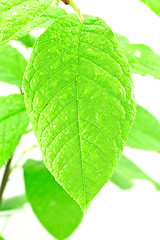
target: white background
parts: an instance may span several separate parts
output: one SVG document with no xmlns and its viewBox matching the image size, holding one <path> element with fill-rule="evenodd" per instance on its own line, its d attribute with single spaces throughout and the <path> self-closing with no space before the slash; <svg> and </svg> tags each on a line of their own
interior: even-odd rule
<svg viewBox="0 0 160 240">
<path fill-rule="evenodd" d="M 90 205 L 88 212 L 79 228 L 69 239 L 72 240 L 133 240 L 160 240 L 160 233 L 159 229 L 160 223 L 160 195 L 149 182 L 136 181 L 134 188 L 128 191 L 122 191 L 111 183 L 108 183 L 95 198 Z M 133 43 L 143 43 L 148 45 L 155 51 L 160 54 L 160 19 L 146 6 L 138 0 L 79 0 L 75 1 L 80 8 L 82 12 L 98 16 L 104 19 L 110 25 L 113 30 L 126 36 Z M 3 235 L 7 240 L 49 240 L 53 239 L 40 224 L 27 204 L 24 211 L 20 211 L 9 220 L 7 228 L 4 230 Z M 137 103 L 145 107 L 151 112 L 160 120 L 160 80 L 153 79 L 152 77 L 142 77 L 138 75 L 133 75 L 136 99 Z M 126 148 L 124 153 L 133 160 L 148 173 L 151 177 L 160 182 L 160 155 L 152 152 L 145 152 Z M 6 197 L 24 192 L 21 170 L 16 170 L 11 177 L 5 192 Z M 27 148 L 36 141 L 32 133 L 28 137 L 24 137 L 19 148 L 17 150 L 15 160 L 21 154 L 22 148 Z M 16 88 L 12 88 L 8 85 L 0 84 L 0 95 L 7 95 L 12 92 L 17 92 Z M 40 151 L 37 149 L 26 155 L 24 160 L 29 157 L 41 159 Z M 65 7 L 63 3 L 60 5 L 71 12 L 70 7 Z M 1 218 L 0 223 L 0 230 L 4 222 Z M 2 169 L 0 173 L 2 175 Z"/>
</svg>

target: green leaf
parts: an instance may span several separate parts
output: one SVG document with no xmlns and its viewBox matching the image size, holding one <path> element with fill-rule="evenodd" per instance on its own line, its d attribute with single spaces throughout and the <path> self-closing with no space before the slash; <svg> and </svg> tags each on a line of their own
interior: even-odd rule
<svg viewBox="0 0 160 240">
<path fill-rule="evenodd" d="M 6 240 L 1 236 L 0 236 L 0 240 Z"/>
<path fill-rule="evenodd" d="M 123 50 L 125 55 L 127 58 L 132 69 L 132 73 L 136 74 L 140 74 L 143 76 L 151 75 L 155 78 L 160 79 L 160 56 L 153 51 L 152 49 L 147 46 L 143 44 L 133 44 L 129 43 L 128 39 L 123 36 L 119 34 L 116 34 L 116 37 L 118 41 L 120 46 Z"/>
<path fill-rule="evenodd" d="M 39 17 L 50 5 L 53 1 L 54 0 L 0 0 L 0 23 L 1 21 L 0 30 L 0 45 L 5 43 L 12 39 L 15 39 L 24 35 L 33 29 L 30 28 L 32 21 Z"/>
<path fill-rule="evenodd" d="M 155 181 L 151 178 L 142 170 L 134 163 L 129 159 L 123 155 L 122 156 L 118 164 L 118 166 L 113 175 L 111 179 L 111 183 L 112 182 L 122 189 L 129 189 L 133 186 L 134 180 L 146 180 L 150 182 L 155 186 L 157 190 L 160 190 L 160 184 Z"/>
<path fill-rule="evenodd" d="M 77 227 L 82 220 L 83 214 L 79 206 L 65 191 L 55 180 L 54 178 L 45 167 L 42 161 L 28 160 L 24 166 L 24 174 L 26 193 L 29 201 L 32 207 L 34 212 L 41 223 L 53 236 L 59 240 L 63 240 L 72 234 L 72 233 Z"/>
<path fill-rule="evenodd" d="M 36 43 L 26 71 L 23 84 L 27 109 L 40 146 L 44 161 L 47 167 L 55 178 L 74 199 L 79 203 L 83 210 L 87 209 L 90 202 L 110 178 L 119 159 L 127 139 L 128 132 L 133 122 L 135 110 L 134 105 L 132 80 L 131 79 L 130 68 L 119 47 L 113 33 L 106 23 L 100 18 L 93 17 L 81 23 L 78 19 L 71 16 L 64 16 L 55 21 L 39 38 Z"/>
<path fill-rule="evenodd" d="M 22 37 L 16 40 L 20 42 L 28 48 L 30 47 L 34 47 L 33 46 L 37 38 L 34 36 L 29 34 L 27 35 Z"/>
<path fill-rule="evenodd" d="M 38 18 L 34 21 L 32 22 L 31 27 L 32 31 L 34 29 L 46 28 L 50 26 L 57 18 L 63 15 L 67 15 L 67 12 L 63 9 L 58 7 L 54 7 L 52 6 L 50 7 Z"/>
<path fill-rule="evenodd" d="M 40 17 L 36 19 L 31 23 L 30 28 L 32 30 L 34 30 L 42 28 L 46 28 L 50 26 L 58 17 L 63 15 L 67 15 L 67 13 L 64 9 L 57 7 L 52 7 L 52 6 L 48 8 Z M 34 36 L 28 34 L 28 35 L 25 36 L 21 38 L 17 39 L 19 41 L 27 47 L 33 47 L 34 44 L 37 38 Z"/>
<path fill-rule="evenodd" d="M 116 38 L 119 44 L 119 45 L 123 50 L 130 45 L 130 43 L 128 39 L 124 36 L 120 34 L 116 33 L 115 34 Z"/>
<path fill-rule="evenodd" d="M 29 123 L 29 119 L 24 105 L 24 100 L 22 95 L 15 94 L 4 97 L 0 97 L 0 167 L 8 161 L 9 159 L 13 154 L 15 149 L 19 142 Z"/>
<path fill-rule="evenodd" d="M 149 7 L 150 7 L 152 11 L 154 11 L 159 17 L 160 15 L 160 1 L 158 0 L 140 0 Z"/>
<path fill-rule="evenodd" d="M 18 50 L 9 45 L 5 45 L 0 47 L 0 81 L 16 85 L 21 88 L 23 76 L 27 63 L 27 62 L 23 56 L 18 51 Z"/>
<path fill-rule="evenodd" d="M 2 201 L 0 211 L 4 211 L 15 210 L 23 207 L 24 205 L 27 201 L 26 196 L 24 195 L 21 195 L 17 196 L 5 199 Z"/>
<path fill-rule="evenodd" d="M 141 106 L 137 105 L 137 109 L 136 118 L 130 131 L 128 137 L 127 146 L 134 148 L 145 150 L 155 151 L 159 153 L 160 153 L 160 124 L 159 122 L 154 116 Z"/>
</svg>

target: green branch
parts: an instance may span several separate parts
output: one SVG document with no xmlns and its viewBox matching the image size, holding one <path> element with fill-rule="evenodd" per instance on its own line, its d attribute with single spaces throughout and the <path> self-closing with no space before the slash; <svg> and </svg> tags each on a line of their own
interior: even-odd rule
<svg viewBox="0 0 160 240">
<path fill-rule="evenodd" d="M 63 1 L 66 5 L 70 5 L 73 9 L 81 21 L 82 23 L 85 19 L 80 10 L 75 4 L 73 0 L 60 0 Z"/>
<path fill-rule="evenodd" d="M 74 0 L 69 0 L 68 4 L 71 6 L 81 21 L 82 23 L 85 19 L 80 10 L 75 4 L 73 1 Z"/>
<path fill-rule="evenodd" d="M 10 169 L 11 162 L 12 160 L 12 156 L 7 163 L 5 169 L 1 184 L 0 189 L 0 206 L 1 204 L 4 191 L 5 188 L 8 180 Z"/>
<path fill-rule="evenodd" d="M 56 7 L 60 6 L 59 5 L 60 0 L 55 0 L 54 6 Z"/>
</svg>

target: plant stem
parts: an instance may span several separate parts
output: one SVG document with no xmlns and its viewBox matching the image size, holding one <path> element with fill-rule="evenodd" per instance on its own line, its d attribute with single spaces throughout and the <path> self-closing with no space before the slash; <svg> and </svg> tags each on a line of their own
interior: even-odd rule
<svg viewBox="0 0 160 240">
<path fill-rule="evenodd" d="M 54 6 L 57 7 L 58 7 L 60 0 L 55 0 Z"/>
<path fill-rule="evenodd" d="M 33 131 L 33 128 L 29 128 L 31 129 L 26 130 L 24 134 L 27 134 Z"/>
<path fill-rule="evenodd" d="M 73 1 L 74 0 L 60 0 L 63 1 L 66 5 L 70 5 L 73 9 L 81 21 L 82 23 L 85 19 L 80 10 L 75 4 Z"/>
<path fill-rule="evenodd" d="M 74 0 L 69 0 L 68 4 L 71 6 L 81 21 L 82 23 L 85 19 L 80 10 L 75 4 L 73 1 Z"/>
<path fill-rule="evenodd" d="M 5 169 L 1 184 L 0 189 L 0 206 L 1 204 L 1 203 L 4 191 L 5 188 L 7 183 L 10 170 L 11 160 L 12 162 L 12 156 L 7 163 Z"/>
<path fill-rule="evenodd" d="M 64 4 L 68 5 L 70 0 L 62 0 L 60 1 L 64 2 Z"/>
</svg>

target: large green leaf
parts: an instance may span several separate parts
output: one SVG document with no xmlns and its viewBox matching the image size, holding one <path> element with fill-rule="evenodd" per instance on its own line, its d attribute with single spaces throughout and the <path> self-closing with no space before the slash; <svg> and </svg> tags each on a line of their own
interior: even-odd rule
<svg viewBox="0 0 160 240">
<path fill-rule="evenodd" d="M 71 16 L 59 17 L 39 38 L 36 43 L 26 71 L 23 84 L 27 109 L 40 146 L 44 162 L 55 178 L 65 189 L 81 206 L 83 210 L 86 210 L 90 202 L 110 178 L 118 162 L 127 139 L 128 132 L 132 124 L 135 113 L 132 82 L 129 66 L 118 45 L 113 33 L 106 23 L 100 18 L 93 17 L 81 23 L 77 18 Z"/>
<path fill-rule="evenodd" d="M 5 43 L 12 39 L 15 39 L 21 36 L 26 35 L 26 33 L 32 30 L 30 26 L 32 22 L 32 21 L 39 17 L 49 6 L 53 1 L 54 0 L 0 0 L 0 45 Z"/>
<path fill-rule="evenodd" d="M 160 1 L 158 0 L 140 0 L 149 7 L 150 7 L 152 11 L 154 11 L 159 17 L 160 15 Z"/>
<path fill-rule="evenodd" d="M 24 174 L 26 193 L 29 201 L 32 207 L 34 212 L 39 220 L 42 224 L 53 236 L 59 240 L 62 240 L 68 237 L 77 227 L 81 221 L 83 216 L 82 210 L 79 206 L 65 191 L 55 180 L 54 178 L 45 167 L 42 161 L 28 160 L 24 166 Z"/>
<path fill-rule="evenodd" d="M 130 131 L 128 137 L 127 146 L 134 148 L 145 150 L 149 150 L 158 152 L 159 154 L 160 152 L 160 124 L 159 122 L 154 116 L 141 106 L 137 105 L 137 109 L 136 118 Z"/>
<path fill-rule="evenodd" d="M 18 195 L 20 196 L 10 197 L 12 198 L 3 199 L 1 204 L 0 211 L 4 211 L 15 210 L 23 207 L 24 205 L 27 201 L 26 196 L 24 195 Z"/>
<path fill-rule="evenodd" d="M 0 240 L 6 240 L 1 236 L 0 236 Z"/>
<path fill-rule="evenodd" d="M 112 182 L 122 189 L 129 189 L 133 186 L 134 180 L 146 180 L 150 182 L 155 186 L 157 190 L 160 190 L 160 184 L 155 181 L 151 178 L 142 170 L 134 163 L 129 159 L 123 155 L 122 156 L 118 164 L 118 166 L 113 175 L 111 179 L 111 183 Z"/>
<path fill-rule="evenodd" d="M 15 149 L 19 142 L 29 123 L 29 119 L 24 105 L 24 100 L 22 95 L 15 94 L 4 97 L 0 97 L 0 167 L 7 162 L 14 152 Z"/>
<path fill-rule="evenodd" d="M 118 41 L 120 46 L 123 50 L 125 55 L 127 58 L 132 69 L 132 73 L 137 74 L 141 74 L 142 76 L 151 75 L 155 78 L 160 79 L 160 56 L 153 51 L 152 49 L 147 46 L 143 44 L 133 44 L 129 43 L 128 39 L 123 36 L 119 34 L 116 34 L 116 37 Z"/>
<path fill-rule="evenodd" d="M 5 45 L 0 47 L 0 81 L 16 85 L 21 88 L 23 75 L 27 64 L 27 62 L 23 56 L 18 51 L 18 50 L 9 45 Z"/>
</svg>

